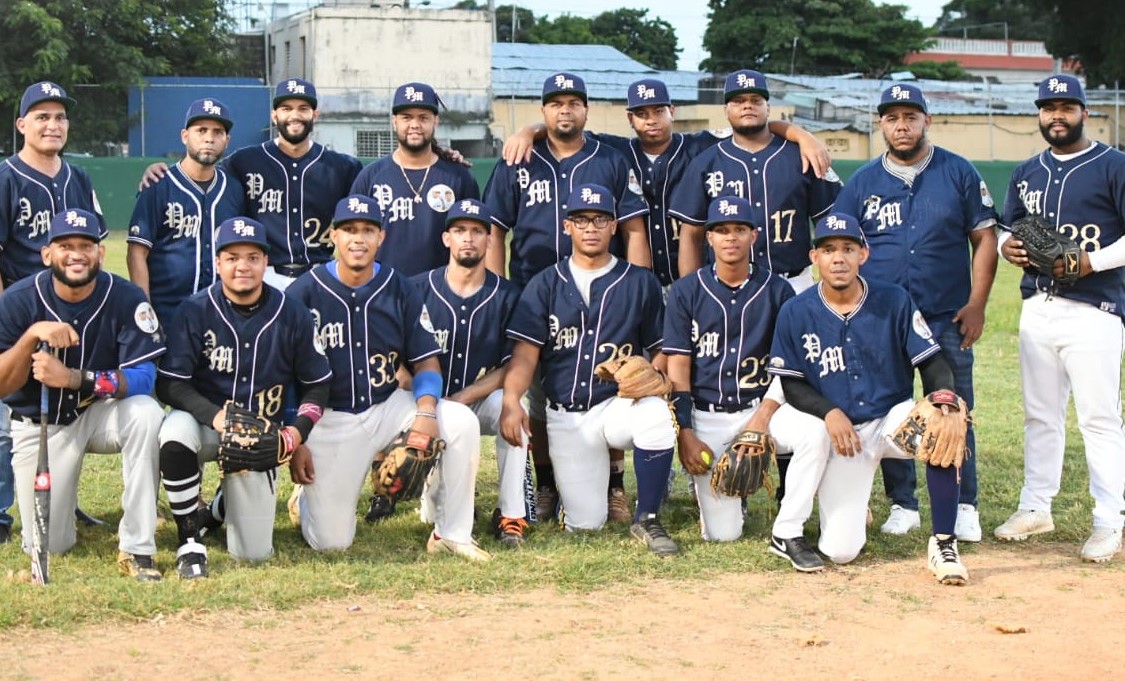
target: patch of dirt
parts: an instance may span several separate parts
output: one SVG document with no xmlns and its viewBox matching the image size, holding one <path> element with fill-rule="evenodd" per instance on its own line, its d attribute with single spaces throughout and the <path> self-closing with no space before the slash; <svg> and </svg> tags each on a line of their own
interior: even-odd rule
<svg viewBox="0 0 1125 681">
<path fill-rule="evenodd" d="M 85 628 L 74 634 L 26 630 L 6 632 L 9 660 L 0 676 L 16 678 L 151 678 L 203 679 L 256 677 L 315 678 L 361 675 L 372 678 L 594 679 L 631 676 L 648 679 L 789 678 L 872 679 L 1008 679 L 1115 678 L 1125 666 L 1125 573 L 1119 565 L 1082 565 L 1074 547 L 1030 546 L 1017 550 L 985 545 L 966 557 L 971 579 L 967 587 L 939 587 L 919 559 L 829 569 L 823 573 L 726 574 L 710 583 L 659 581 L 576 595 L 549 589 L 500 596 L 426 595 L 398 602 L 368 598 L 316 603 L 294 612 L 247 612 L 167 617 L 154 622 Z"/>
</svg>

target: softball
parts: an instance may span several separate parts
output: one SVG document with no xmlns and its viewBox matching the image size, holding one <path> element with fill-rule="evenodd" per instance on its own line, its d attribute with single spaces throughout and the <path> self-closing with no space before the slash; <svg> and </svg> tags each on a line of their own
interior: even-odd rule
<svg viewBox="0 0 1125 681">
<path fill-rule="evenodd" d="M 710 452 L 706 450 L 703 450 L 700 455 L 701 458 L 706 465 L 709 466 L 712 464 L 712 456 Z"/>
</svg>

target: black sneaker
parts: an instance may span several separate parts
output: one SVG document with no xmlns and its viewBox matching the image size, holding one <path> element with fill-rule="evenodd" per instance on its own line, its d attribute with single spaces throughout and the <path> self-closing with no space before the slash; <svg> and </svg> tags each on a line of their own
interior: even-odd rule
<svg viewBox="0 0 1125 681">
<path fill-rule="evenodd" d="M 182 580 L 191 580 L 209 577 L 207 554 L 205 546 L 193 540 L 189 540 L 177 549 L 177 573 Z"/>
<path fill-rule="evenodd" d="M 824 563 L 818 554 L 808 546 L 803 536 L 787 539 L 781 539 L 772 535 L 769 548 L 770 552 L 789 561 L 795 569 L 801 572 L 817 572 L 824 569 Z"/>
<path fill-rule="evenodd" d="M 214 533 L 223 525 L 223 521 L 215 517 L 212 512 L 209 504 L 200 503 L 197 510 L 198 531 L 197 535 L 200 540 L 210 533 Z"/>
<path fill-rule="evenodd" d="M 395 502 L 389 496 L 376 494 L 372 498 L 370 508 L 364 517 L 365 521 L 372 523 L 377 523 L 394 514 L 395 510 Z"/>
<path fill-rule="evenodd" d="M 655 514 L 649 514 L 647 517 L 632 525 L 630 532 L 633 537 L 645 543 L 651 552 L 658 556 L 665 557 L 678 554 L 678 548 Z"/>
<path fill-rule="evenodd" d="M 11 526 L 6 524 L 0 524 L 0 544 L 10 543 L 11 539 Z"/>
<path fill-rule="evenodd" d="M 88 514 L 81 509 L 76 507 L 75 512 L 76 520 L 90 527 L 104 527 L 108 525 L 106 521 L 96 518 Z"/>
</svg>

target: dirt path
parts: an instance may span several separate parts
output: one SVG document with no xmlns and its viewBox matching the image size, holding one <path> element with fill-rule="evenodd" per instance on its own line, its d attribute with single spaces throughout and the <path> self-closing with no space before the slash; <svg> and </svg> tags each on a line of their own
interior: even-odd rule
<svg viewBox="0 0 1125 681">
<path fill-rule="evenodd" d="M 260 612 L 165 618 L 154 622 L 84 629 L 74 634 L 24 630 L 5 634 L 9 652 L 3 678 L 175 678 L 179 679 L 364 677 L 371 678 L 596 679 L 613 677 L 662 678 L 999 679 L 1117 678 L 1125 666 L 1125 574 L 1120 562 L 1106 566 L 1082 565 L 1071 547 L 1039 547 L 1033 552 L 983 546 L 969 558 L 972 582 L 964 588 L 936 586 L 920 559 L 835 569 L 816 576 L 793 573 L 726 575 L 712 584 L 662 582 L 578 595 L 548 589 L 505 596 L 441 595 L 391 602 L 371 598 L 313 604 L 295 613 Z M 1000 627 L 1027 633 L 1001 633 Z"/>
</svg>

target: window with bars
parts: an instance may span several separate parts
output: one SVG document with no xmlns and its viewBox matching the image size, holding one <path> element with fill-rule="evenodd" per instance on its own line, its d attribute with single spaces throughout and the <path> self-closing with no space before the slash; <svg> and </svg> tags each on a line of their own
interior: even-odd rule
<svg viewBox="0 0 1125 681">
<path fill-rule="evenodd" d="M 391 130 L 356 129 L 355 134 L 355 140 L 356 156 L 368 158 L 375 158 L 390 155 L 394 150 L 394 137 Z"/>
</svg>

